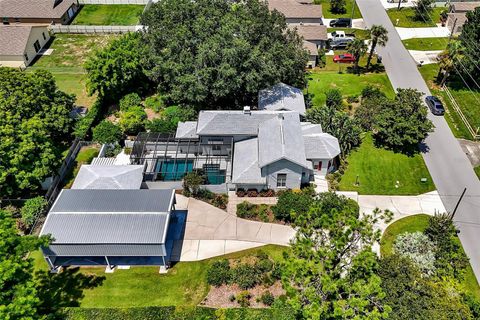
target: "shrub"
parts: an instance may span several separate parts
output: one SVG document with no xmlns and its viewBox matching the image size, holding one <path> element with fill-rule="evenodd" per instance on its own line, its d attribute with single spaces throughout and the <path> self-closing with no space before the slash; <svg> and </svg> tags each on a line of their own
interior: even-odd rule
<svg viewBox="0 0 480 320">
<path fill-rule="evenodd" d="M 247 201 L 243 201 L 242 203 L 238 204 L 237 205 L 237 216 L 241 218 L 252 218 L 256 217 L 256 205 L 253 204 Z"/>
<path fill-rule="evenodd" d="M 258 269 L 260 273 L 264 273 L 269 272 L 273 269 L 274 264 L 269 258 L 265 258 L 258 261 L 255 266 Z"/>
<path fill-rule="evenodd" d="M 291 213 L 294 212 L 299 215 L 305 214 L 308 209 L 313 201 L 313 198 L 305 192 L 296 193 L 290 190 L 279 193 L 277 205 L 271 207 L 276 219 L 288 222 L 292 221 Z"/>
<path fill-rule="evenodd" d="M 141 101 L 142 101 L 140 97 L 137 93 L 131 93 L 126 95 L 120 100 L 120 109 L 123 113 L 124 112 L 128 111 L 130 108 L 135 107 L 141 106 Z"/>
<path fill-rule="evenodd" d="M 255 267 L 251 265 L 245 264 L 241 264 L 232 270 L 232 274 L 233 282 L 237 284 L 241 289 L 248 289 L 254 287 L 258 282 L 258 273 Z"/>
<path fill-rule="evenodd" d="M 208 268 L 207 273 L 207 283 L 214 286 L 220 286 L 223 284 L 229 283 L 231 279 L 231 271 L 229 263 L 227 259 L 224 259 L 213 262 Z"/>
<path fill-rule="evenodd" d="M 343 99 L 341 91 L 338 89 L 330 89 L 325 92 L 326 97 L 326 105 L 332 107 L 333 107 L 338 110 L 341 110 L 343 107 Z"/>
<path fill-rule="evenodd" d="M 212 200 L 212 205 L 213 205 L 221 209 L 226 209 L 227 207 L 228 199 L 228 195 L 224 194 L 216 194 L 214 198 Z"/>
<path fill-rule="evenodd" d="M 250 197 L 257 197 L 258 195 L 258 191 L 255 189 L 249 189 L 247 192 L 247 196 Z"/>
<path fill-rule="evenodd" d="M 281 278 L 281 266 L 277 263 L 275 263 L 273 267 L 273 269 L 271 273 L 271 277 L 276 280 L 280 280 Z"/>
<path fill-rule="evenodd" d="M 435 245 L 425 234 L 418 232 L 410 233 L 406 232 L 406 233 L 401 234 L 395 239 L 394 246 L 394 252 L 400 255 L 411 259 L 424 275 L 429 276 L 433 274 L 435 270 Z"/>
<path fill-rule="evenodd" d="M 275 301 L 275 297 L 273 295 L 270 291 L 266 291 L 261 295 L 260 300 L 263 304 L 267 306 L 271 306 L 274 302 Z"/>
<path fill-rule="evenodd" d="M 215 198 L 215 193 L 205 188 L 199 188 L 197 192 L 194 194 L 195 198 L 209 202 L 211 200 Z"/>
<path fill-rule="evenodd" d="M 183 183 L 184 195 L 189 196 L 190 196 L 190 194 L 196 195 L 198 193 L 200 185 L 204 183 L 205 179 L 204 175 L 200 172 L 196 171 L 193 171 L 186 174 L 183 179 Z"/>
<path fill-rule="evenodd" d="M 93 141 L 104 144 L 118 143 L 122 137 L 122 131 L 120 127 L 107 120 L 102 120 L 93 130 L 93 138 L 92 136 Z"/>
<path fill-rule="evenodd" d="M 237 189 L 236 194 L 238 197 L 244 197 L 246 194 L 245 190 L 243 189 Z"/>
<path fill-rule="evenodd" d="M 236 298 L 240 306 L 244 308 L 249 307 L 250 305 L 251 294 L 247 291 L 243 291 L 239 293 Z"/>
<path fill-rule="evenodd" d="M 20 211 L 21 215 L 21 219 L 27 229 L 30 229 L 33 225 L 38 215 L 42 213 L 47 204 L 46 200 L 43 197 L 39 196 L 38 197 L 32 198 L 26 201 L 24 205 Z"/>
<path fill-rule="evenodd" d="M 269 222 L 269 215 L 268 217 L 269 206 L 264 204 L 261 204 L 257 206 L 257 216 L 261 221 L 265 222 Z"/>
<path fill-rule="evenodd" d="M 159 112 L 164 108 L 164 102 L 162 97 L 158 95 L 154 95 L 147 98 L 146 98 L 145 102 L 145 106 L 150 109 L 158 113 Z"/>
<path fill-rule="evenodd" d="M 121 113 L 119 124 L 125 134 L 134 135 L 138 134 L 140 131 L 144 130 L 145 122 L 147 116 L 145 112 L 142 107 L 131 107 L 126 111 Z"/>
</svg>

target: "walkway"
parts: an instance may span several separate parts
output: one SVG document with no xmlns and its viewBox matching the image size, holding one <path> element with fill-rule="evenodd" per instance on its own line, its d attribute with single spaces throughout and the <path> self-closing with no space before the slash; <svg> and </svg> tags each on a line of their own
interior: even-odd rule
<svg viewBox="0 0 480 320">
<path fill-rule="evenodd" d="M 478 280 L 480 277 L 480 181 L 475 174 L 467 157 L 456 140 L 444 118 L 435 116 L 429 113 L 429 117 L 435 126 L 434 132 L 429 135 L 425 142 L 423 157 L 446 209 L 451 212 L 455 206 L 463 189 L 467 187 L 467 192 L 462 202 L 459 206 L 454 220 L 460 231 L 459 236 Z M 426 94 L 430 94 L 428 87 L 419 72 L 413 59 L 403 45 L 399 36 L 379 0 L 358 0 L 357 3 L 368 27 L 374 24 L 382 24 L 389 32 L 389 40 L 386 46 L 376 49 L 382 57 L 387 74 L 394 88 L 414 88 Z"/>
<path fill-rule="evenodd" d="M 404 40 L 414 38 L 429 38 L 446 37 L 450 37 L 450 30 L 446 27 L 432 27 L 412 28 L 408 28 L 398 27 L 394 29 L 396 29 L 401 40 Z"/>
</svg>

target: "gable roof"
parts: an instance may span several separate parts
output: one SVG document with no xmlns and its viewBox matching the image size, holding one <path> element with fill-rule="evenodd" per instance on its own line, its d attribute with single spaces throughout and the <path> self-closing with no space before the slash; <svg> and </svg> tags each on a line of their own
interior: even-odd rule
<svg viewBox="0 0 480 320">
<path fill-rule="evenodd" d="M 315 133 L 313 134 L 307 134 L 303 136 L 304 143 L 305 149 L 305 155 L 307 159 L 332 159 L 340 154 L 340 148 L 339 144 L 338 139 L 327 133 Z"/>
<path fill-rule="evenodd" d="M 72 5 L 77 2 L 74 0 L 62 0 L 58 1 L 52 0 L 0 0 L 0 17 L 21 18 L 48 18 L 57 19 L 62 17 Z"/>
<path fill-rule="evenodd" d="M 301 122 L 301 126 L 302 132 L 303 135 L 310 134 L 323 133 L 322 129 L 320 124 L 313 124 L 310 122 Z"/>
<path fill-rule="evenodd" d="M 233 183 L 260 184 L 265 184 L 266 178 L 261 176 L 261 169 L 258 163 L 258 156 L 259 152 L 258 145 L 258 138 L 252 138 L 235 143 L 235 156 L 233 160 L 233 168 L 232 181 Z"/>
<path fill-rule="evenodd" d="M 296 111 L 301 115 L 305 115 L 305 102 L 304 98 L 303 93 L 300 89 L 287 85 L 283 83 L 278 83 L 270 88 L 259 91 L 258 102 L 258 106 L 259 110 L 280 111 Z"/>
<path fill-rule="evenodd" d="M 290 161 L 308 169 L 312 167 L 306 162 L 305 149 L 301 133 L 301 128 L 299 119 L 297 113 L 279 113 L 277 117 L 264 122 L 259 128 L 258 141 L 258 163 L 260 168 L 282 159 Z"/>
<path fill-rule="evenodd" d="M 480 2 L 452 2 L 451 4 L 450 2 L 451 8 L 452 8 L 454 12 L 462 12 L 473 11 L 476 7 L 480 7 Z"/>
<path fill-rule="evenodd" d="M 178 125 L 176 132 L 176 138 L 190 138 L 195 139 L 199 137 L 196 133 L 197 125 L 197 121 L 187 121 L 185 122 L 179 122 Z"/>
<path fill-rule="evenodd" d="M 5 45 L 0 45 L 0 55 L 11 55 L 13 56 L 22 55 L 25 53 L 28 42 L 33 26 L 15 25 L 0 25 L 0 42 Z"/>
<path fill-rule="evenodd" d="M 303 48 L 308 51 L 309 54 L 313 56 L 318 56 L 318 52 L 317 45 L 311 42 L 303 40 Z"/>
<path fill-rule="evenodd" d="M 294 0 L 268 0 L 268 6 L 270 10 L 276 10 L 283 14 L 287 18 L 322 18 L 322 5 L 302 4 Z"/>
<path fill-rule="evenodd" d="M 144 165 L 82 165 L 78 173 L 72 186 L 72 189 L 140 189 L 143 179 L 143 173 Z"/>
<path fill-rule="evenodd" d="M 310 41 L 328 41 L 327 28 L 325 25 L 316 24 L 313 24 L 307 25 L 300 24 L 296 25 L 289 25 L 289 29 L 294 30 L 305 40 Z"/>
</svg>

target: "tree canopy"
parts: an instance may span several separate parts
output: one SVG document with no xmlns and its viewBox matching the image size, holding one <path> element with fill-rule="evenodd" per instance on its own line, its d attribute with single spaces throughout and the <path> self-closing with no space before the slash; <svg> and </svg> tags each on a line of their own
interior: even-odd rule
<svg viewBox="0 0 480 320">
<path fill-rule="evenodd" d="M 36 71 L 32 73 L 27 73 L 9 68 L 0 68 L 0 137 L 0 195 L 5 196 L 13 196 L 23 193 L 27 190 L 36 190 L 45 179 L 53 174 L 61 162 L 62 145 L 70 139 L 73 122 L 69 115 L 74 105 L 74 97 L 59 90 L 52 75 L 46 71 Z"/>
<path fill-rule="evenodd" d="M 478 48 L 480 41 L 480 6 L 471 11 L 466 13 L 467 21 L 463 26 L 459 39 L 464 49 L 464 58 L 455 60 L 455 64 L 457 68 L 464 76 L 465 81 L 469 82 L 474 84 L 474 79 L 476 79 L 477 84 L 480 84 L 480 69 L 478 65 Z"/>
<path fill-rule="evenodd" d="M 148 46 L 151 68 L 148 73 L 159 89 L 174 104 L 196 106 L 204 109 L 221 108 L 232 108 L 256 103 L 258 91 L 279 82 L 283 82 L 296 86 L 302 86 L 304 82 L 304 69 L 308 58 L 301 39 L 295 32 L 288 30 L 284 16 L 275 11 L 271 13 L 266 4 L 257 0 L 250 0 L 234 3 L 222 0 L 165 0 L 154 3 L 143 15 L 141 21 L 145 28 L 145 38 Z"/>
<path fill-rule="evenodd" d="M 118 143 L 122 136 L 122 131 L 120 127 L 107 120 L 104 120 L 98 124 L 93 130 L 93 141 L 104 144 L 105 143 L 109 144 Z"/>
</svg>

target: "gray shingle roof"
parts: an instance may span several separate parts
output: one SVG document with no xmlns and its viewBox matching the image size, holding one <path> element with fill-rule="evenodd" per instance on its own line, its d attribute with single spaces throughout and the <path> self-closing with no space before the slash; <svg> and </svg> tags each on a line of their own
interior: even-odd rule
<svg viewBox="0 0 480 320">
<path fill-rule="evenodd" d="M 258 142 L 259 158 L 258 160 L 260 168 L 282 159 L 288 160 L 306 168 L 312 167 L 307 163 L 305 155 L 305 149 L 302 137 L 299 118 L 297 113 L 279 113 L 277 117 L 264 122 L 259 128 Z"/>
<path fill-rule="evenodd" d="M 325 25 L 316 24 L 304 25 L 297 24 L 299 25 L 291 25 L 288 27 L 292 30 L 296 30 L 299 35 L 305 40 L 310 41 L 328 41 L 327 28 Z"/>
<path fill-rule="evenodd" d="M 245 113 L 242 111 L 201 111 L 198 118 L 197 135 L 218 135 L 222 136 L 237 135 L 245 135 L 256 136 L 258 133 L 258 128 L 261 123 L 277 116 L 277 113 L 273 111 L 253 111 L 249 114 Z"/>
<path fill-rule="evenodd" d="M 322 18 L 322 5 L 302 4 L 294 0 L 268 0 L 268 6 L 270 10 L 276 10 L 283 14 L 287 18 Z"/>
<path fill-rule="evenodd" d="M 31 32 L 32 26 L 14 25 L 0 25 L 0 41 L 3 45 L 0 46 L 0 55 L 12 55 L 16 56 L 24 54 L 28 41 Z"/>
<path fill-rule="evenodd" d="M 303 48 L 308 51 L 310 55 L 317 56 L 318 56 L 318 52 L 317 45 L 311 42 L 303 40 Z"/>
<path fill-rule="evenodd" d="M 185 122 L 179 122 L 178 125 L 176 133 L 176 138 L 190 138 L 195 139 L 199 137 L 196 133 L 197 127 L 197 121 L 187 121 Z"/>
<path fill-rule="evenodd" d="M 338 139 L 334 137 L 327 133 L 318 133 L 314 134 L 307 134 L 303 136 L 304 143 L 305 147 L 305 155 L 307 159 L 332 159 L 340 154 L 340 148 L 339 144 Z"/>
<path fill-rule="evenodd" d="M 232 182 L 242 184 L 242 183 L 251 184 L 266 184 L 266 178 L 261 176 L 261 170 L 258 163 L 258 139 L 256 138 L 249 139 L 235 143 L 235 156 L 233 162 L 233 171 Z"/>
<path fill-rule="evenodd" d="M 62 17 L 72 5 L 76 3 L 76 0 L 63 0 L 59 1 L 49 0 L 0 0 L 0 17 L 21 18 L 48 18 L 57 19 Z M 54 2 L 58 2 L 57 6 Z"/>
<path fill-rule="evenodd" d="M 78 173 L 72 186 L 72 189 L 140 189 L 143 179 L 143 173 L 144 165 L 82 165 Z"/>
<path fill-rule="evenodd" d="M 259 110 L 282 111 L 287 110 L 291 111 L 295 111 L 302 115 L 306 114 L 305 113 L 305 103 L 303 94 L 301 90 L 297 88 L 287 85 L 283 83 L 278 83 L 270 88 L 259 91 L 258 106 Z"/>
<path fill-rule="evenodd" d="M 64 189 L 60 194 L 49 213 L 94 213 L 98 212 L 103 213 L 118 213 L 122 212 L 127 213 L 135 212 L 139 213 L 144 212 L 169 212 L 174 200 L 174 190 L 169 189 L 145 190 L 98 190 L 78 189 L 72 190 Z"/>
<path fill-rule="evenodd" d="M 452 2 L 450 4 L 452 8 L 455 12 L 462 12 L 473 11 L 476 7 L 480 7 L 480 2 Z"/>
</svg>

